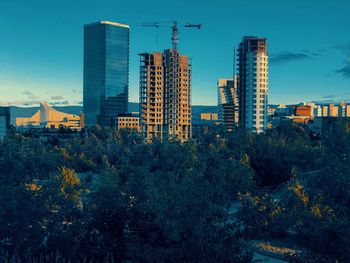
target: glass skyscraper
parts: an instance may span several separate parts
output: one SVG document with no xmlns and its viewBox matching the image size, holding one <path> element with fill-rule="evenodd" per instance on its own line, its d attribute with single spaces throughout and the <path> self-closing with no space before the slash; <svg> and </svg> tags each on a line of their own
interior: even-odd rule
<svg viewBox="0 0 350 263">
<path fill-rule="evenodd" d="M 0 140 L 2 140 L 6 135 L 10 127 L 10 109 L 7 107 L 0 107 Z"/>
<path fill-rule="evenodd" d="M 84 25 L 84 84 L 83 109 L 85 116 L 85 125 L 93 125 L 110 126 L 112 118 L 128 111 L 128 105 L 129 49 L 129 26 L 117 23 L 105 21 Z"/>
</svg>

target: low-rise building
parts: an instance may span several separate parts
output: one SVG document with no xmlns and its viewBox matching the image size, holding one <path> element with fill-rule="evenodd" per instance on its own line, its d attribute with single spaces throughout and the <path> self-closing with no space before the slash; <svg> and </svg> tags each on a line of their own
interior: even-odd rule
<svg viewBox="0 0 350 263">
<path fill-rule="evenodd" d="M 200 113 L 200 119 L 203 120 L 217 121 L 218 119 L 218 114 L 216 113 Z"/>
<path fill-rule="evenodd" d="M 279 104 L 276 108 L 275 114 L 279 116 L 287 116 L 293 114 L 293 110 L 292 107 L 288 106 L 284 104 Z"/>
<path fill-rule="evenodd" d="M 140 120 L 139 116 L 138 116 L 134 114 L 122 114 L 112 120 L 114 120 L 114 122 L 112 126 L 118 129 L 118 130 L 123 129 L 129 129 L 134 130 L 141 131 Z"/>
<path fill-rule="evenodd" d="M 84 127 L 84 114 L 78 115 L 70 114 L 58 111 L 53 108 L 48 104 L 44 102 L 40 102 L 40 108 L 32 117 L 26 118 L 16 118 L 16 126 L 24 128 L 42 128 L 51 129 L 68 128 L 74 130 L 79 130 Z"/>
<path fill-rule="evenodd" d="M 294 116 L 287 116 L 283 117 L 287 120 L 289 120 L 293 122 L 291 123 L 300 124 L 305 124 L 305 125 L 309 123 L 310 121 L 310 117 L 308 116 L 298 116 L 292 115 Z"/>
<path fill-rule="evenodd" d="M 275 107 L 273 107 L 269 105 L 267 109 L 267 112 L 268 116 L 274 116 L 276 112 L 277 108 Z"/>
<path fill-rule="evenodd" d="M 312 109 L 312 107 L 308 105 L 299 105 L 295 107 L 295 115 L 298 116 L 304 116 L 312 118 L 313 114 Z"/>
</svg>

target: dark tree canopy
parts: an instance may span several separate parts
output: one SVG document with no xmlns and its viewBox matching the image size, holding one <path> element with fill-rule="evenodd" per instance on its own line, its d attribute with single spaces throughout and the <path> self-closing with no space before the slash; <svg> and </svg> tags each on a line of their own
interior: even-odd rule
<svg viewBox="0 0 350 263">
<path fill-rule="evenodd" d="M 254 254 L 249 245 L 250 240 L 288 240 L 300 248 L 301 252 L 289 260 L 295 262 L 349 262 L 350 174 L 350 135 L 349 122 L 345 120 L 331 123 L 316 141 L 305 128 L 294 126 L 284 126 L 256 135 L 237 129 L 229 133 L 218 127 L 214 127 L 187 143 L 155 141 L 149 145 L 139 133 L 125 130 L 119 131 L 98 127 L 87 129 L 84 133 L 51 138 L 43 142 L 34 136 L 28 137 L 12 134 L 0 143 L 0 262 L 243 262 L 251 262 Z"/>
</svg>

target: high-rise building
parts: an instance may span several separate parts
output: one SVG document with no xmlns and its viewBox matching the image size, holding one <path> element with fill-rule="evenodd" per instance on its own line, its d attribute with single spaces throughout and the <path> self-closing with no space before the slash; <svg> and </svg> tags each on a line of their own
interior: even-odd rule
<svg viewBox="0 0 350 263">
<path fill-rule="evenodd" d="M 233 79 L 218 79 L 218 115 L 220 123 L 224 125 L 228 131 L 232 130 L 234 126 L 238 124 L 238 110 L 237 87 L 237 76 Z"/>
<path fill-rule="evenodd" d="M 105 21 L 101 21 L 93 24 L 88 24 L 84 26 L 84 90 L 83 109 L 85 116 L 85 125 L 95 125 L 110 126 L 113 118 L 117 117 L 120 114 L 126 113 L 128 109 L 128 105 L 129 47 L 129 26 L 127 25 Z"/>
<path fill-rule="evenodd" d="M 170 49 L 160 53 L 146 53 L 140 54 L 140 120 L 143 130 L 148 140 L 154 137 L 161 139 L 176 139 L 180 141 L 186 141 L 190 139 L 192 135 L 191 112 L 191 70 L 187 56 L 180 55 L 178 50 Z"/>
<path fill-rule="evenodd" d="M 9 129 L 10 125 L 10 111 L 8 107 L 0 107 L 0 140 L 2 140 L 6 135 Z"/>
<path fill-rule="evenodd" d="M 346 111 L 345 116 L 350 118 L 350 105 L 348 104 L 347 103 L 346 108 L 345 113 Z"/>
<path fill-rule="evenodd" d="M 329 115 L 329 106 L 327 105 L 322 105 L 322 117 L 328 117 Z"/>
<path fill-rule="evenodd" d="M 340 102 L 339 107 L 339 111 L 338 116 L 341 117 L 346 117 L 347 115 L 346 108 L 347 110 L 347 104 L 344 102 Z"/>
<path fill-rule="evenodd" d="M 333 104 L 329 104 L 329 112 L 328 116 L 331 117 L 338 117 L 339 115 L 339 110 L 338 106 Z"/>
<path fill-rule="evenodd" d="M 314 108 L 313 115 L 316 117 L 322 117 L 322 109 L 321 105 L 315 105 Z"/>
<path fill-rule="evenodd" d="M 239 46 L 238 51 L 238 88 L 239 110 L 239 124 L 241 127 L 251 131 L 259 133 L 264 131 L 267 127 L 268 121 L 267 115 L 268 97 L 268 63 L 267 42 L 266 38 L 260 38 L 248 36 L 245 36 Z"/>
</svg>

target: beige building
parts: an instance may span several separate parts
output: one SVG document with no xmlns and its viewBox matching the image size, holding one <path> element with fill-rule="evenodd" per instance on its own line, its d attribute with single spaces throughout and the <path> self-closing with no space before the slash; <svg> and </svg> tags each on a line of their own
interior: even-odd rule
<svg viewBox="0 0 350 263">
<path fill-rule="evenodd" d="M 329 115 L 327 116 L 332 117 L 338 117 L 339 115 L 339 108 L 338 106 L 333 104 L 329 104 Z"/>
<path fill-rule="evenodd" d="M 348 104 L 345 102 L 341 102 L 339 105 L 339 117 L 350 117 L 350 104 Z"/>
<path fill-rule="evenodd" d="M 126 115 L 121 115 L 116 118 L 116 122 L 114 125 L 118 130 L 123 129 L 127 129 L 139 131 L 141 130 L 139 118 L 138 116 L 134 116 L 131 114 L 124 114 Z"/>
<path fill-rule="evenodd" d="M 323 105 L 322 108 L 322 117 L 328 117 L 329 115 L 329 107 L 327 105 Z"/>
<path fill-rule="evenodd" d="M 26 118 L 16 118 L 16 126 L 21 127 L 30 127 L 28 126 L 39 128 L 44 128 L 57 129 L 63 127 L 72 129 L 79 130 L 84 126 L 84 116 L 82 113 L 80 116 L 66 113 L 58 111 L 53 108 L 48 104 L 44 102 L 40 102 L 40 108 L 32 117 Z"/>
<path fill-rule="evenodd" d="M 203 120 L 215 121 L 218 120 L 218 114 L 216 113 L 200 113 L 200 119 Z"/>
<path fill-rule="evenodd" d="M 178 50 L 170 49 L 163 52 L 149 53 L 140 54 L 141 59 L 140 64 L 140 122 L 143 131 L 149 140 L 155 137 L 161 139 L 176 139 L 182 141 L 186 141 L 190 139 L 192 135 L 191 112 L 191 71 L 187 56 L 181 56 Z"/>
</svg>

